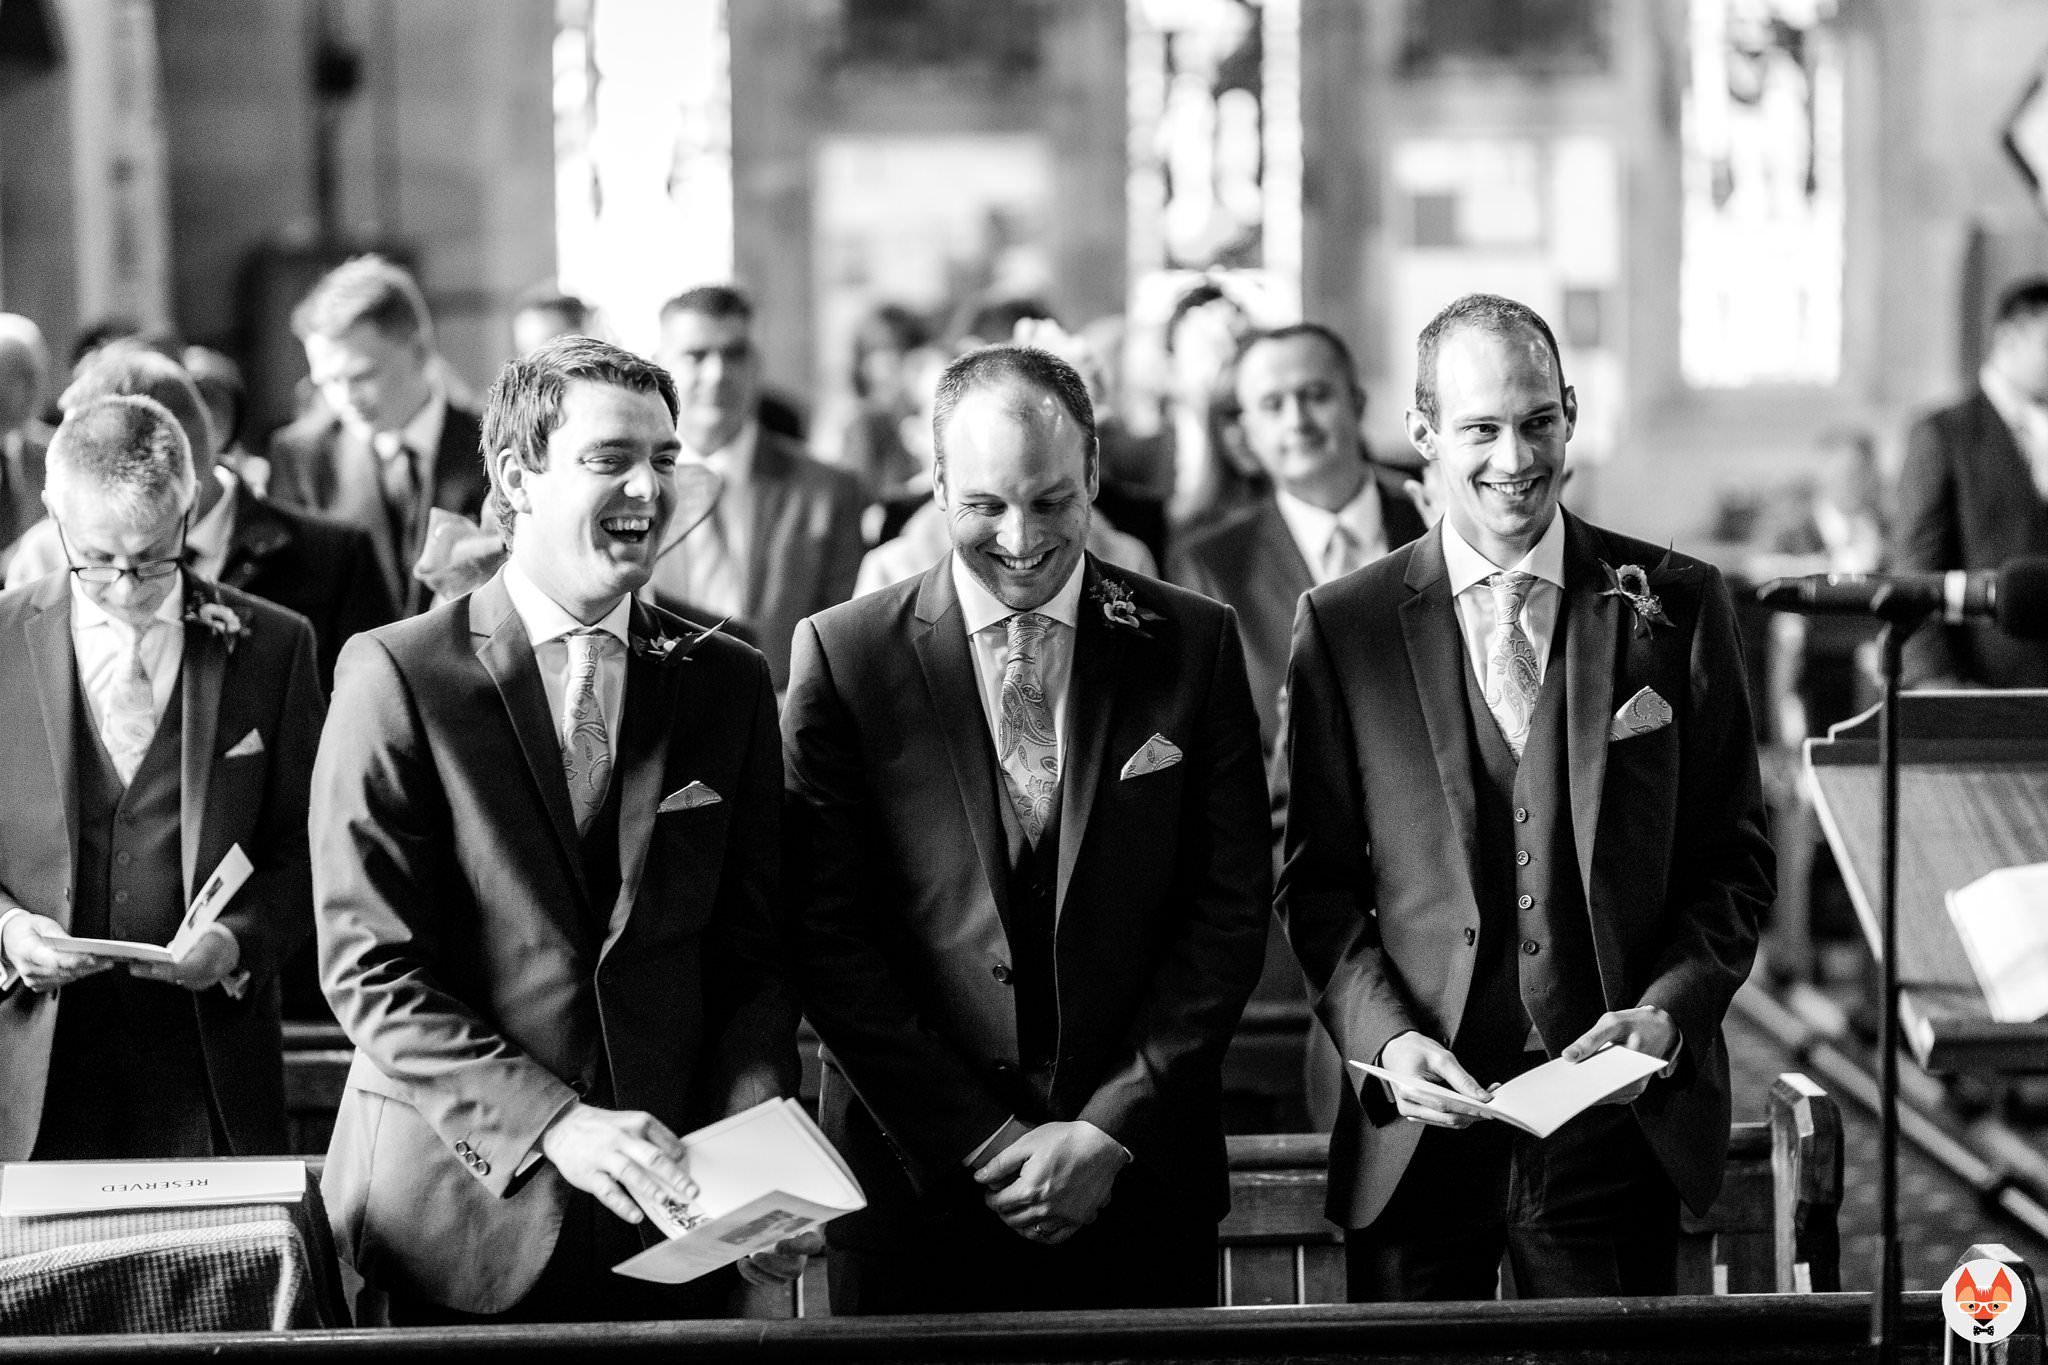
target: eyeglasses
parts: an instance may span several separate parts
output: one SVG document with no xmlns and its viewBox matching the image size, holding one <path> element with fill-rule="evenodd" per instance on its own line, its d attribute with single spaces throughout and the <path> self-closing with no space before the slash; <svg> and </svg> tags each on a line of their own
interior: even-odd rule
<svg viewBox="0 0 2048 1365">
<path fill-rule="evenodd" d="M 61 545 L 64 549 L 70 573 L 83 583 L 103 586 L 116 584 L 126 577 L 133 577 L 139 583 L 162 580 L 178 572 L 185 564 L 188 556 L 186 541 L 189 525 L 189 516 L 181 519 L 179 550 L 174 556 L 142 561 L 126 566 L 107 564 L 76 564 L 61 524 L 57 527 Z"/>
</svg>

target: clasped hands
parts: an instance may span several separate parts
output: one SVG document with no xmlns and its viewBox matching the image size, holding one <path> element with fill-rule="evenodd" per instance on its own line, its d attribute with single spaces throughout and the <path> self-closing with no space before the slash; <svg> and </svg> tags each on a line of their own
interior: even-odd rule
<svg viewBox="0 0 2048 1365">
<path fill-rule="evenodd" d="M 1013 1117 L 991 1145 L 993 1152 L 974 1172 L 974 1179 L 985 1189 L 985 1204 L 1019 1235 L 1039 1245 L 1059 1245 L 1095 1219 L 1109 1201 L 1116 1176 L 1130 1159 L 1124 1147 L 1095 1125 L 1084 1121 L 1046 1123 L 1028 1128 Z"/>
<path fill-rule="evenodd" d="M 1443 1043 L 1414 1030 L 1393 1037 L 1382 1049 L 1378 1065 L 1391 1072 L 1438 1084 L 1469 1098 L 1470 1104 L 1453 1101 L 1391 1081 L 1386 1083 L 1401 1118 L 1437 1127 L 1461 1129 L 1485 1117 L 1485 1106 L 1494 1088 L 1478 1083 Z M 1578 1062 L 1611 1043 L 1654 1056 L 1668 1058 L 1678 1041 L 1678 1029 L 1667 1013 L 1658 1006 L 1640 1006 L 1604 1013 L 1594 1025 L 1560 1054 L 1565 1059 Z M 1642 1096 L 1651 1078 L 1644 1078 L 1601 1102 L 1605 1104 L 1627 1104 Z"/>
<path fill-rule="evenodd" d="M 59 949 L 48 940 L 68 935 L 64 927 L 46 916 L 24 913 L 11 917 L 0 940 L 0 950 L 29 989 L 42 994 L 124 963 L 111 958 Z M 132 976 L 180 986 L 195 992 L 206 990 L 234 974 L 240 962 L 239 945 L 231 932 L 202 932 L 178 935 L 169 946 L 174 958 L 170 963 L 125 963 Z"/>
<path fill-rule="evenodd" d="M 679 1138 L 657 1118 L 642 1111 L 616 1111 L 578 1102 L 572 1104 L 542 1133 L 541 1152 L 570 1184 L 591 1194 L 624 1221 L 636 1225 L 645 1218 L 633 1195 L 657 1206 L 665 1200 L 686 1203 L 697 1196 L 699 1186 L 688 1176 L 686 1153 Z M 755 1253 L 739 1262 L 740 1276 L 758 1286 L 792 1281 L 802 1274 L 807 1256 L 824 1251 L 823 1232 L 813 1230 L 778 1242 L 772 1250 Z"/>
</svg>

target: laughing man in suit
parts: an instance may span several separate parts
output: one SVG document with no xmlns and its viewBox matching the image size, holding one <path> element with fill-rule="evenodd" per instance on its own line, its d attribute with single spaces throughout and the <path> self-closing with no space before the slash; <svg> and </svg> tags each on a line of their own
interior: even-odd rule
<svg viewBox="0 0 2048 1365">
<path fill-rule="evenodd" d="M 67 562 L 42 580 L 0 595 L 0 764 L 10 788 L 0 827 L 0 1139 L 0 1160 L 236 1156 L 287 1150 L 276 966 L 312 930 L 304 808 L 322 710 L 310 629 L 301 617 L 196 577 L 183 567 L 184 530 L 195 487 L 188 444 L 175 418 L 153 399 L 129 396 L 94 399 L 71 411 L 51 442 L 45 495 Z M 236 844 L 254 862 L 254 873 L 209 929 L 179 933 L 188 903 Z M 172 963 L 130 967 L 54 947 L 49 938 L 65 935 L 171 945 Z"/>
<path fill-rule="evenodd" d="M 1592 526 L 1560 508 L 1557 494 L 1578 407 L 1549 327 L 1528 307 L 1475 294 L 1452 303 L 1421 333 L 1410 440 L 1441 469 L 1446 515 L 1429 534 L 1354 575 L 1309 592 L 1299 609 L 1289 678 L 1291 794 L 1277 901 L 1323 1022 L 1344 1056 L 1451 1087 L 1467 1098 L 1440 1103 L 1404 1085 L 1368 1081 L 1346 1090 L 1333 1136 L 1329 1216 L 1345 1229 L 1353 1299 L 1491 1298 L 1505 1249 L 1523 1296 L 1671 1292 L 1679 1200 L 1703 1212 L 1720 1186 L 1731 1110 L 1721 1020 L 1754 955 L 1757 913 L 1772 897 L 1772 873 L 1748 701 L 1728 591 L 1713 567 Z M 1477 1122 L 1489 1086 L 1555 1056 L 1581 1058 L 1610 1041 L 1670 1060 L 1665 1072 L 1538 1141 L 1498 1122 Z"/>
<path fill-rule="evenodd" d="M 276 434 L 270 445 L 270 497 L 357 525 L 369 533 L 400 616 L 421 612 L 432 601 L 432 590 L 412 576 L 435 507 L 478 520 L 486 491 L 478 414 L 451 400 L 435 375 L 432 323 L 422 293 L 409 271 L 374 254 L 348 260 L 327 274 L 292 312 L 292 327 L 305 349 L 311 379 L 322 400 L 321 407 Z"/>
<path fill-rule="evenodd" d="M 1177 550 L 1172 579 L 1237 610 L 1264 744 L 1269 753 L 1279 744 L 1279 715 L 1296 604 L 1308 589 L 1343 576 L 1421 535 L 1426 527 L 1397 473 L 1369 461 L 1360 430 L 1366 399 L 1348 348 L 1335 331 L 1315 323 L 1302 323 L 1250 336 L 1238 352 L 1233 381 L 1244 443 L 1273 484 L 1253 504 L 1191 538 Z"/>
<path fill-rule="evenodd" d="M 1092 410 L 1080 376 L 1045 351 L 1002 345 L 968 353 L 946 369 L 934 413 L 935 489 L 953 532 L 953 552 L 928 572 L 809 619 L 797 629 L 784 730 L 794 867 L 792 947 L 803 1005 L 828 1049 L 820 1105 L 824 1126 L 863 1182 L 870 1207 L 831 1226 L 829 1272 L 834 1313 L 1211 1304 L 1216 1296 L 1216 1223 L 1229 1204 L 1220 1114 L 1220 1060 L 1263 962 L 1269 878 L 1257 726 L 1230 609 L 1179 589 L 1097 564 L 1083 549 L 1099 467 Z"/>
<path fill-rule="evenodd" d="M 323 985 L 356 1050 L 323 1184 L 341 1247 L 401 1324 L 707 1316 L 723 1312 L 729 1287 L 719 1275 L 672 1289 L 623 1278 L 610 1269 L 653 1237 L 632 1198 L 690 1197 L 677 1134 L 795 1089 L 794 1008 L 782 978 L 771 909 L 778 887 L 780 769 L 771 686 L 760 654 L 720 635 L 704 635 L 636 598 L 674 509 L 676 391 L 665 371 L 606 343 L 572 335 L 508 365 L 486 400 L 493 510 L 511 549 L 506 566 L 473 593 L 356 639 L 344 650 L 315 776 L 311 818 Z M 790 1277 L 808 1243 L 754 1259 L 751 1273 Z"/>
</svg>

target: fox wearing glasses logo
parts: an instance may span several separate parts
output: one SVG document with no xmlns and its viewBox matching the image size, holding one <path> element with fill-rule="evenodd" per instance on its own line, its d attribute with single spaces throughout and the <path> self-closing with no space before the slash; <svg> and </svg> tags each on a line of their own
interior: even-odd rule
<svg viewBox="0 0 2048 1365">
<path fill-rule="evenodd" d="M 2026 1289 L 2023 1281 L 2006 1266 L 1987 1257 L 1967 1261 L 1953 1271 L 1943 1289 L 1943 1310 L 1952 1331 L 1967 1340 L 1994 1343 L 2011 1336 L 2021 1325 L 2026 1309 Z"/>
</svg>

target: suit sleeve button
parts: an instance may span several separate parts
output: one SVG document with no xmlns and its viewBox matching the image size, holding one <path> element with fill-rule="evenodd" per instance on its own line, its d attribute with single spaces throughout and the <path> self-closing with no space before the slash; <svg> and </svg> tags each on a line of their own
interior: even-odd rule
<svg viewBox="0 0 2048 1365">
<path fill-rule="evenodd" d="M 472 1149 L 469 1144 L 464 1140 L 457 1140 L 454 1144 L 454 1149 L 459 1155 L 468 1156 Z"/>
<path fill-rule="evenodd" d="M 1522 951 L 1527 955 L 1535 956 L 1540 950 L 1540 945 L 1534 939 L 1525 939 L 1522 944 Z"/>
<path fill-rule="evenodd" d="M 1525 910 L 1532 908 L 1534 901 L 1533 896 L 1525 893 L 1519 896 L 1517 902 L 1518 908 Z"/>
<path fill-rule="evenodd" d="M 1515 862 L 1519 866 L 1527 866 L 1530 861 L 1530 853 L 1526 850 L 1517 850 Z"/>
<path fill-rule="evenodd" d="M 487 1177 L 490 1172 L 490 1166 L 488 1162 L 479 1158 L 475 1166 L 476 1174 L 480 1177 Z"/>
<path fill-rule="evenodd" d="M 1526 808 L 1520 807 L 1514 809 L 1513 818 L 1518 823 L 1525 823 L 1528 819 L 1528 812 Z"/>
<path fill-rule="evenodd" d="M 1464 943 L 1468 946 L 1472 946 L 1476 941 L 1476 931 L 1473 927 L 1468 927 L 1463 930 Z"/>
<path fill-rule="evenodd" d="M 997 963 L 992 969 L 992 976 L 998 983 L 1008 985 L 1012 979 L 1012 970 L 1005 964 Z"/>
</svg>

